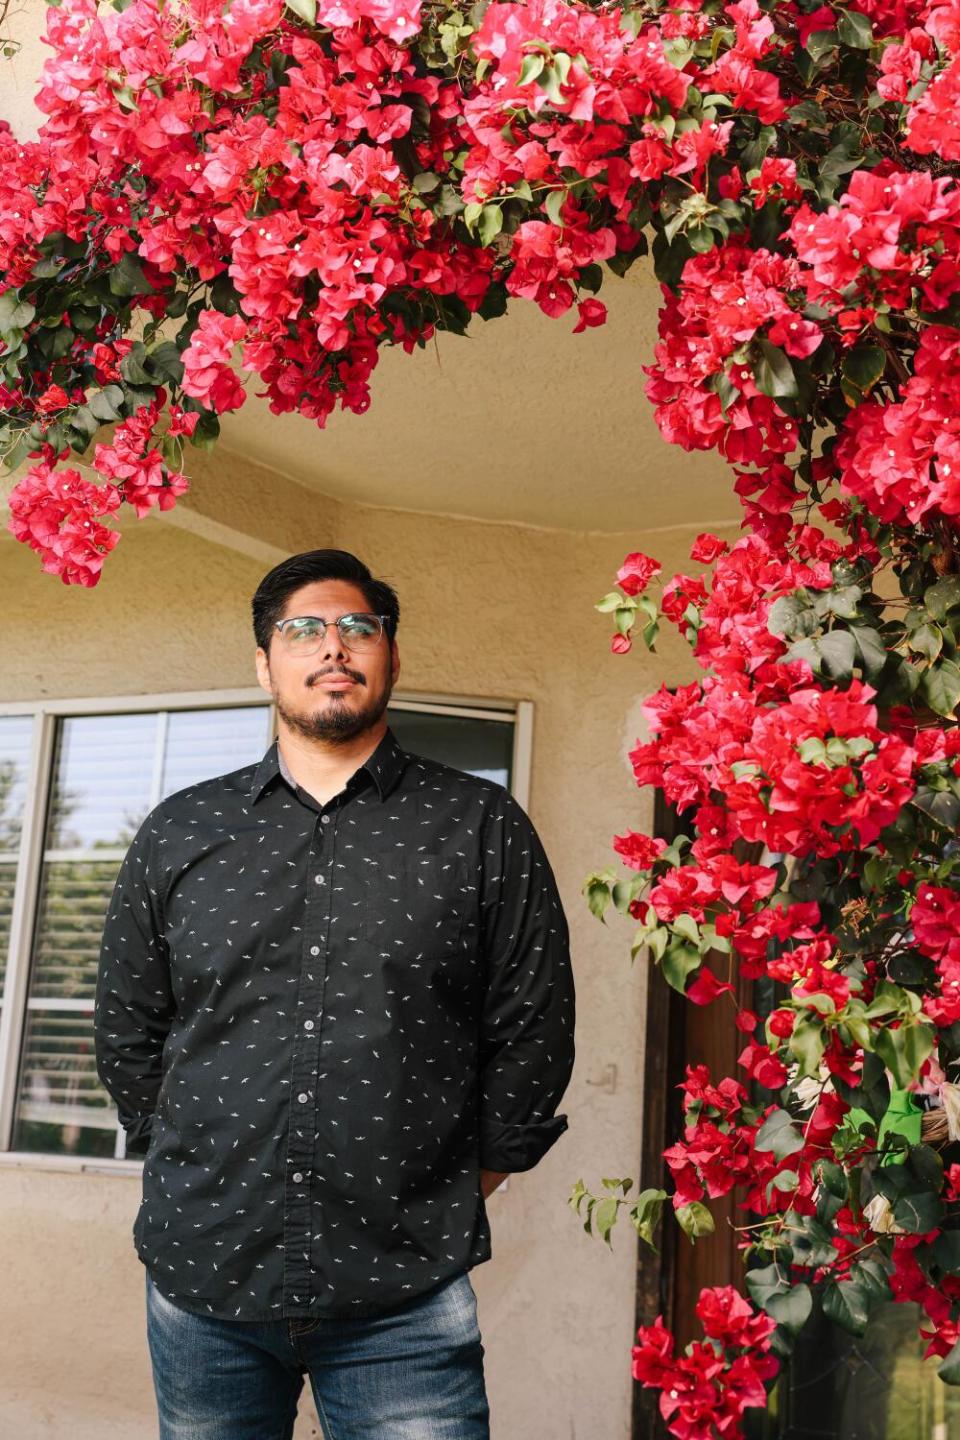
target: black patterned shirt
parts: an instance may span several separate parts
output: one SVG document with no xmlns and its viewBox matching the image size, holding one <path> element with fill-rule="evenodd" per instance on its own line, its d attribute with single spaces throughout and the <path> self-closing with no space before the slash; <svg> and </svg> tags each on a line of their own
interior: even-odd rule
<svg viewBox="0 0 960 1440">
<path fill-rule="evenodd" d="M 225 1319 L 260 1321 L 287 1317 L 369 1315 L 391 1308 L 491 1257 L 490 1229 L 477 1172 L 530 1170 L 567 1128 L 567 1115 L 555 1113 L 574 1066 L 575 999 L 567 925 L 551 867 L 530 819 L 504 786 L 403 751 L 389 728 L 374 752 L 326 805 L 293 781 L 274 741 L 259 762 L 178 791 L 153 808 L 138 830 L 119 871 L 103 932 L 94 1016 L 97 1072 L 116 1104 L 130 1155 L 144 1155 L 142 1200 L 132 1229 L 135 1249 L 161 1291 L 180 1307 Z"/>
</svg>

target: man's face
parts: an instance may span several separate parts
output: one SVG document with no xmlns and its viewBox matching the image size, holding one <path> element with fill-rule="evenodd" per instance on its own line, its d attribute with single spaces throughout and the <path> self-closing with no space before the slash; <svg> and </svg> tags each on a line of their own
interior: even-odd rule
<svg viewBox="0 0 960 1440">
<path fill-rule="evenodd" d="M 309 615 L 322 617 L 330 622 L 319 648 L 307 656 L 286 652 L 280 631 L 273 631 L 268 654 L 258 646 L 256 660 L 258 681 L 271 695 L 284 722 L 308 738 L 335 742 L 348 740 L 374 727 L 385 711 L 399 672 L 399 656 L 396 642 L 391 646 L 385 631 L 375 646 L 359 650 L 351 649 L 342 641 L 335 621 L 343 615 L 356 612 L 370 613 L 371 607 L 362 590 L 347 582 L 333 580 L 308 583 L 289 596 L 280 619 Z"/>
</svg>

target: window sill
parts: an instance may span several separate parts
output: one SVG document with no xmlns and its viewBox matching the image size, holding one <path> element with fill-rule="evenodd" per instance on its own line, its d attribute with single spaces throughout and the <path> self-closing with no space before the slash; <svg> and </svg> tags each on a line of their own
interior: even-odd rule
<svg viewBox="0 0 960 1440">
<path fill-rule="evenodd" d="M 142 1175 L 143 1161 L 139 1159 L 110 1160 L 94 1157 L 62 1156 L 39 1153 L 40 1152 L 0 1152 L 0 1168 L 15 1168 L 78 1173 L 89 1173 L 126 1176 L 138 1176 Z"/>
</svg>

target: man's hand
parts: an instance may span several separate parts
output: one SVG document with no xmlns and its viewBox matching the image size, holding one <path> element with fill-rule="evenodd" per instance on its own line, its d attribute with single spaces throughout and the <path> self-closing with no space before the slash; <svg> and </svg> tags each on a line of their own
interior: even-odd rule
<svg viewBox="0 0 960 1440">
<path fill-rule="evenodd" d="M 481 1191 L 484 1199 L 488 1198 L 496 1188 L 500 1185 L 510 1172 L 495 1172 L 490 1170 L 480 1169 L 480 1175 Z"/>
</svg>

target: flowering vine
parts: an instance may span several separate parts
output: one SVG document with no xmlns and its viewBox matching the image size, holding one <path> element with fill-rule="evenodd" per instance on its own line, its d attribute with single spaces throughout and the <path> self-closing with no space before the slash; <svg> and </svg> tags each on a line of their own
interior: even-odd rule
<svg viewBox="0 0 960 1440">
<path fill-rule="evenodd" d="M 675 625 L 701 668 L 700 679 L 646 699 L 650 736 L 630 753 L 638 786 L 660 788 L 685 828 L 672 844 L 629 828 L 612 842 L 621 864 L 588 878 L 588 903 L 602 919 L 612 907 L 637 924 L 631 954 L 646 953 L 691 1004 L 728 1006 L 744 1041 L 736 1078 L 687 1070 L 684 1131 L 665 1153 L 672 1194 L 611 1179 L 600 1197 L 578 1183 L 570 1202 L 606 1240 L 621 1210 L 652 1241 L 664 1202 L 693 1239 L 711 1229 L 710 1200 L 733 1191 L 743 1208 L 747 1299 L 723 1288 L 700 1297 L 704 1339 L 680 1354 L 659 1318 L 638 1332 L 632 1373 L 659 1392 L 666 1425 L 681 1440 L 735 1437 L 815 1306 L 856 1332 L 889 1299 L 920 1303 L 944 1381 L 960 1383 L 960 1177 L 948 1147 L 960 1137 L 960 881 L 956 833 L 960 810 L 960 187 L 960 0 L 476 0 L 114 0 L 65 0 L 48 13 L 39 138 L 21 142 L 0 121 L 0 448 L 10 466 L 31 462 L 12 494 L 10 528 L 63 583 L 94 586 L 120 533 L 108 523 L 121 506 L 170 508 L 187 488 L 187 446 L 210 446 L 253 382 L 276 412 L 298 411 L 323 424 L 336 405 L 362 413 L 381 345 L 415 347 L 528 299 L 578 332 L 604 323 L 601 280 L 649 255 L 664 296 L 647 390 L 665 439 L 689 449 L 714 449 L 729 462 L 746 532 L 732 544 L 702 534 L 692 548 L 693 573 L 664 577 L 655 558 L 630 554 L 598 608 L 614 617 L 616 654 Z M 777 987 L 769 1014 L 738 1007 L 738 977 Z"/>
</svg>

